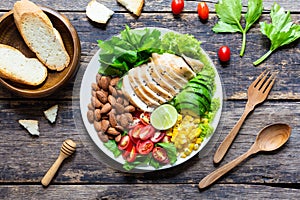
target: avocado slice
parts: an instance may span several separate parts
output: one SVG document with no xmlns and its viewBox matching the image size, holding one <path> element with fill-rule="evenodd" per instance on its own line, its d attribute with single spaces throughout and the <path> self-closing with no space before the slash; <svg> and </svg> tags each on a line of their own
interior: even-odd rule
<svg viewBox="0 0 300 200">
<path fill-rule="evenodd" d="M 205 86 L 193 83 L 191 83 L 187 85 L 184 89 L 184 91 L 196 93 L 197 95 L 204 96 L 209 103 L 211 103 L 212 95 L 210 91 Z"/>
<path fill-rule="evenodd" d="M 176 108 L 177 110 L 178 108 L 179 113 L 182 114 L 187 114 L 195 117 L 202 116 L 205 114 L 206 110 L 205 111 L 204 107 L 187 102 L 183 102 L 183 103 L 177 105 Z"/>
<path fill-rule="evenodd" d="M 185 103 L 183 102 L 191 103 L 200 107 L 204 107 L 206 111 L 210 109 L 210 103 L 204 96 L 196 94 L 196 93 L 186 91 L 185 89 L 184 91 L 177 95 L 175 101 L 175 105 L 178 104 Z"/>
</svg>

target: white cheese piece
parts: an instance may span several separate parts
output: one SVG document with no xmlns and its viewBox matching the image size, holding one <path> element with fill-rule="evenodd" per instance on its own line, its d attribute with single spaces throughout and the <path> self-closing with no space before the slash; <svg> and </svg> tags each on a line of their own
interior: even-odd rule
<svg viewBox="0 0 300 200">
<path fill-rule="evenodd" d="M 40 132 L 39 133 L 38 121 L 36 120 L 19 120 L 18 122 L 32 135 L 34 135 L 39 136 Z"/>
<path fill-rule="evenodd" d="M 55 105 L 51 107 L 45 111 L 44 112 L 45 117 L 52 123 L 54 123 L 56 119 L 58 109 L 58 105 Z"/>
<path fill-rule="evenodd" d="M 106 24 L 107 22 L 114 13 L 113 11 L 108 8 L 104 5 L 100 3 L 95 0 L 92 0 L 92 1 L 88 3 L 86 10 L 86 14 L 91 20 L 96 22 L 99 23 Z"/>
</svg>

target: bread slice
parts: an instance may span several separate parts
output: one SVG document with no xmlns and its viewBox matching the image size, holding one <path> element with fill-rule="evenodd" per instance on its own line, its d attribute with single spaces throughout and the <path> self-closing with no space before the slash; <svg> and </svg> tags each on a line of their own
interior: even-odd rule
<svg viewBox="0 0 300 200">
<path fill-rule="evenodd" d="M 0 77 L 16 82 L 28 85 L 36 86 L 44 82 L 47 76 L 47 69 L 38 59 L 32 58 L 27 58 L 18 50 L 10 46 L 6 45 L 0 44 Z"/>
<path fill-rule="evenodd" d="M 36 120 L 27 120 L 23 119 L 25 120 L 20 120 L 18 121 L 20 125 L 21 124 L 31 135 L 34 135 L 39 136 L 40 132 L 39 133 L 38 121 Z"/>
<path fill-rule="evenodd" d="M 136 16 L 140 16 L 144 3 L 144 0 L 117 0 L 117 2 L 118 2 L 122 5 L 128 10 L 131 12 L 133 12 Z"/>
<path fill-rule="evenodd" d="M 44 110 L 44 114 L 47 120 L 48 120 L 52 123 L 54 123 L 56 119 L 58 109 L 58 105 L 55 105 L 51 107 L 45 111 Z"/>
<path fill-rule="evenodd" d="M 39 60 L 51 70 L 61 71 L 62 70 L 69 65 L 70 58 L 65 48 L 61 37 L 57 30 L 53 26 L 50 20 L 46 14 L 35 4 L 27 0 L 17 1 L 14 5 L 13 12 L 15 24 L 16 24 L 19 31 L 28 47 L 34 52 Z"/>
<path fill-rule="evenodd" d="M 114 13 L 115 12 L 111 10 L 104 5 L 100 3 L 95 0 L 93 0 L 89 2 L 86 9 L 86 14 L 90 20 L 91 19 L 93 21 L 98 22 L 96 23 L 106 24 L 107 22 Z"/>
</svg>

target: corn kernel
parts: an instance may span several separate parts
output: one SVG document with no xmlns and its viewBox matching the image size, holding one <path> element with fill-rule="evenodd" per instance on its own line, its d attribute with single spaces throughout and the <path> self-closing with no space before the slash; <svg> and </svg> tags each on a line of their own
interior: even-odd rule
<svg viewBox="0 0 300 200">
<path fill-rule="evenodd" d="M 181 153 L 181 158 L 186 158 L 187 156 L 187 155 L 183 153 L 182 155 Z"/>
<path fill-rule="evenodd" d="M 189 144 L 188 149 L 191 151 L 195 150 L 194 149 L 195 144 L 194 143 L 190 143 L 192 144 Z"/>
<path fill-rule="evenodd" d="M 197 144 L 201 144 L 203 140 L 202 138 L 197 138 L 196 143 Z"/>
<path fill-rule="evenodd" d="M 194 146 L 194 150 L 198 150 L 200 146 L 199 144 L 195 144 Z"/>
</svg>

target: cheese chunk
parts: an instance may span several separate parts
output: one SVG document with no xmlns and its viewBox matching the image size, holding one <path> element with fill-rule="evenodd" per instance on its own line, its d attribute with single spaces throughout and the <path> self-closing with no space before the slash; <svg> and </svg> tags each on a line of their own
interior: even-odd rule
<svg viewBox="0 0 300 200">
<path fill-rule="evenodd" d="M 86 10 L 86 15 L 87 15 L 89 19 L 98 23 L 106 24 L 107 22 L 114 13 L 113 11 L 108 8 L 104 5 L 100 3 L 95 0 L 92 0 L 92 1 L 88 3 Z"/>
</svg>

